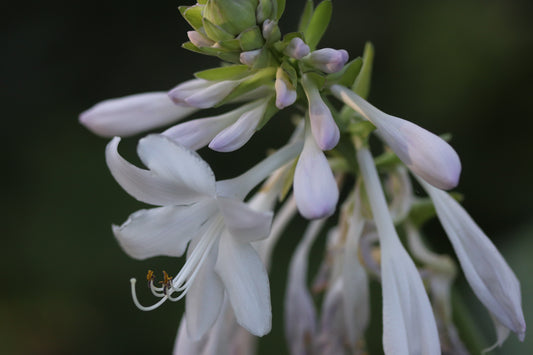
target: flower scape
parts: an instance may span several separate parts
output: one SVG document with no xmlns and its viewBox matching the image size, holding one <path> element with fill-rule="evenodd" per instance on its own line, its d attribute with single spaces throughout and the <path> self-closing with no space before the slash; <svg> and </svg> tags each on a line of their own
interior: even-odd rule
<svg viewBox="0 0 533 355">
<path fill-rule="evenodd" d="M 137 308 L 147 311 L 184 298 L 185 307 L 174 348 L 174 354 L 254 354 L 257 337 L 270 333 L 272 314 L 268 273 L 275 245 L 297 212 L 309 222 L 288 266 L 284 316 L 286 338 L 291 354 L 367 354 L 366 331 L 371 317 L 370 302 L 382 304 L 383 350 L 388 355 L 470 354 L 452 319 L 451 287 L 458 271 L 454 258 L 434 253 L 426 245 L 420 228 L 436 215 L 448 237 L 466 280 L 493 320 L 497 336 L 496 346 L 501 345 L 512 330 L 523 341 L 526 327 L 521 306 L 520 283 L 497 249 L 458 202 L 458 195 L 445 192 L 458 185 L 461 169 L 459 157 L 446 140 L 406 120 L 386 114 L 367 102 L 374 54 L 372 44 L 366 44 L 362 56 L 352 60 L 345 49 L 316 48 L 330 21 L 332 1 L 306 1 L 297 31 L 283 35 L 277 23 L 284 12 L 285 0 L 200 0 L 195 5 L 178 7 L 192 29 L 183 48 L 221 59 L 221 66 L 196 73 L 193 78 L 166 92 L 150 92 L 104 101 L 80 114 L 80 122 L 97 135 L 112 138 L 104 153 L 109 170 L 120 186 L 134 198 L 154 207 L 135 212 L 121 225 L 113 225 L 112 232 L 126 254 L 140 260 L 161 255 L 185 258 L 184 266 L 172 277 L 165 272 L 163 281 L 157 282 L 153 271 L 148 271 L 147 283 L 156 301 L 147 307 L 137 299 L 135 279 L 131 279 L 132 298 Z M 196 152 L 204 147 L 226 153 L 240 149 L 274 117 L 281 119 L 286 108 L 298 113 L 289 142 L 235 178 L 217 181 L 209 164 Z M 307 285 L 310 248 L 335 214 L 335 225 L 328 230 L 323 260 L 312 285 Z M 137 152 L 145 167 L 136 167 L 118 153 L 120 139 L 165 126 L 171 126 L 158 134 L 150 134 L 139 140 Z M 228 107 L 223 114 L 182 121 L 203 109 Z M 373 279 L 381 284 L 382 300 L 370 299 L 369 283 Z M 376 155 L 370 149 L 370 137 L 381 145 Z M 427 192 L 422 196 L 413 192 L 416 183 Z"/>
</svg>

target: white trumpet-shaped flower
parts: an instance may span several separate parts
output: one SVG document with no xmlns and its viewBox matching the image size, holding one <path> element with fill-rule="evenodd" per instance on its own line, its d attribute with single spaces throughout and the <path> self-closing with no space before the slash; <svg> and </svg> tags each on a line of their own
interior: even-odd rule
<svg viewBox="0 0 533 355">
<path fill-rule="evenodd" d="M 251 189 L 278 167 L 293 159 L 302 147 L 296 144 L 283 148 L 237 178 L 216 182 L 212 170 L 197 154 L 160 135 L 150 135 L 140 140 L 138 147 L 138 155 L 149 170 L 139 168 L 129 163 L 120 156 L 117 150 L 120 139 L 116 137 L 109 144 L 106 150 L 106 160 L 112 174 L 119 184 L 131 195 L 140 201 L 161 207 L 137 211 L 122 226 L 113 226 L 113 231 L 119 243 L 131 257 L 142 259 L 158 255 L 181 256 L 189 243 L 187 261 L 178 274 L 159 288 L 151 285 L 153 294 L 162 299 L 151 307 L 143 307 L 136 298 L 134 278 L 132 284 L 133 298 L 139 309 L 146 310 L 155 309 L 167 300 L 176 301 L 188 294 L 186 306 L 188 332 L 193 340 L 201 338 L 214 323 L 219 313 L 226 292 L 239 324 L 255 335 L 261 336 L 267 333 L 271 326 L 270 300 L 268 278 L 260 257 L 250 243 L 268 236 L 272 218 L 272 212 L 255 211 L 242 201 Z"/>
<path fill-rule="evenodd" d="M 365 147 L 358 147 L 357 156 L 368 199 L 373 215 L 379 237 L 381 249 L 381 269 L 383 296 L 383 346 L 386 355 L 440 355 L 441 351 L 437 328 L 431 305 L 418 271 L 414 263 L 401 243 L 388 210 L 387 204 L 370 151 Z"/>
<path fill-rule="evenodd" d="M 241 81 L 235 80 L 211 81 L 200 79 L 193 79 L 182 83 L 169 91 L 168 95 L 172 101 L 177 104 L 181 104 L 203 109 L 212 107 L 225 98 Z"/>
<path fill-rule="evenodd" d="M 339 195 L 338 187 L 326 157 L 316 142 L 308 127 L 306 127 L 306 133 L 304 147 L 298 160 L 295 171 L 293 187 L 296 203 L 301 214 L 308 219 L 315 219 L 329 216 L 334 213 L 338 201 Z"/>
<path fill-rule="evenodd" d="M 334 148 L 337 144 L 340 138 L 339 128 L 334 120 L 330 110 L 323 100 L 317 87 L 310 77 L 307 75 L 303 75 L 301 81 L 309 103 L 309 116 L 311 124 L 311 130 L 319 147 L 323 150 L 329 150 Z"/>
<path fill-rule="evenodd" d="M 408 121 L 384 113 L 347 88 L 339 85 L 332 85 L 331 90 L 335 96 L 376 126 L 379 134 L 411 171 L 436 187 L 447 190 L 455 187 L 458 183 L 461 170 L 461 164 L 458 156 L 454 149 L 442 139 L 436 135 Z"/>
<path fill-rule="evenodd" d="M 466 278 L 476 295 L 489 311 L 493 317 L 498 331 L 498 345 L 501 345 L 509 333 L 502 330 L 501 325 L 516 333 L 520 340 L 524 340 L 526 327 L 521 305 L 521 298 L 520 283 L 513 272 L 495 246 L 459 203 L 448 194 L 420 180 L 421 183 L 430 196 L 435 206 L 438 217 L 453 246 Z"/>
<path fill-rule="evenodd" d="M 164 92 L 151 92 L 132 95 L 119 98 L 105 100 L 97 104 L 80 114 L 79 119 L 81 123 L 95 134 L 105 137 L 111 137 L 118 136 L 125 137 L 175 122 L 191 114 L 198 109 L 188 106 L 174 104 Z"/>
</svg>

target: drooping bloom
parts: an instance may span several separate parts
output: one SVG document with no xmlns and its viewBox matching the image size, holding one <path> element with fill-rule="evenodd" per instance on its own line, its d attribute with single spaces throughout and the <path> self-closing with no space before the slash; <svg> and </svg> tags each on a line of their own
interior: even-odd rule
<svg viewBox="0 0 533 355">
<path fill-rule="evenodd" d="M 180 84 L 171 90 L 168 94 L 170 98 L 174 103 L 203 109 L 212 107 L 225 98 L 240 82 L 237 80 L 211 81 L 200 79 L 193 79 Z"/>
<path fill-rule="evenodd" d="M 383 296 L 383 346 L 386 355 L 437 355 L 441 354 L 438 332 L 430 303 L 418 271 L 400 241 L 389 213 L 386 201 L 370 151 L 366 147 L 360 146 L 357 152 L 357 156 L 368 199 L 373 215 L 379 237 L 381 249 L 381 269 Z"/>
<path fill-rule="evenodd" d="M 103 101 L 97 104 L 80 114 L 79 119 L 82 124 L 94 133 L 104 137 L 109 137 L 118 136 L 125 137 L 175 122 L 198 110 L 193 107 L 175 104 L 170 100 L 165 92 L 151 92 L 147 93 L 137 94 Z"/>
<path fill-rule="evenodd" d="M 421 183 L 430 196 L 435 206 L 437 214 L 453 246 L 466 278 L 475 294 L 490 312 L 497 328 L 498 340 L 497 344 L 501 345 L 507 337 L 510 330 L 517 334 L 518 338 L 523 341 L 525 334 L 526 326 L 521 305 L 521 298 L 520 283 L 513 272 L 495 246 L 459 203 L 448 194 L 420 180 Z"/>
<path fill-rule="evenodd" d="M 225 292 L 229 299 L 239 324 L 255 335 L 264 335 L 270 330 L 271 320 L 268 278 L 260 258 L 250 243 L 268 236 L 273 213 L 255 211 L 242 201 L 248 192 L 274 169 L 294 158 L 301 147 L 293 145 L 279 151 L 246 173 L 234 179 L 215 182 L 214 174 L 206 163 L 195 153 L 160 135 L 150 135 L 139 141 L 138 153 L 142 161 L 150 170 L 139 169 L 125 160 L 116 152 L 120 138 L 113 138 L 106 150 L 106 159 L 112 174 L 120 185 L 131 195 L 140 201 L 161 207 L 137 211 L 122 226 L 113 226 L 113 231 L 122 248 L 132 257 L 142 259 L 158 255 L 182 256 L 189 242 L 188 258 L 180 272 L 165 288 L 153 288 L 154 293 L 162 299 L 152 307 L 142 307 L 137 300 L 133 283 L 134 300 L 139 308 L 146 310 L 154 309 L 168 299 L 175 301 L 188 294 L 186 308 L 188 330 L 192 339 L 200 339 L 214 323 L 219 313 Z"/>
<path fill-rule="evenodd" d="M 384 113 L 376 108 L 352 91 L 339 85 L 332 85 L 331 90 L 335 96 L 376 126 L 379 134 L 411 171 L 436 187 L 447 190 L 455 187 L 458 183 L 461 170 L 461 164 L 458 156 L 451 146 L 438 136 L 410 122 Z"/>
</svg>

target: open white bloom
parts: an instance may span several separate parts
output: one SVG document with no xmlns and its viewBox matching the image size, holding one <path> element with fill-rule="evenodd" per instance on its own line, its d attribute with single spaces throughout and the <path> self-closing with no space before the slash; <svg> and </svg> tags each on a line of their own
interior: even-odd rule
<svg viewBox="0 0 533 355">
<path fill-rule="evenodd" d="M 508 331 L 504 332 L 500 325 L 516 333 L 519 339 L 524 341 L 526 326 L 521 305 L 521 298 L 520 283 L 513 272 L 495 246 L 459 203 L 448 194 L 420 180 L 421 183 L 432 199 L 438 216 L 453 246 L 466 278 L 476 295 L 489 311 L 493 317 L 498 331 L 498 345 L 501 345 L 508 335 Z"/>
<path fill-rule="evenodd" d="M 358 147 L 357 156 L 368 199 L 374 218 L 379 237 L 381 249 L 381 269 L 383 296 L 383 346 L 386 355 L 441 355 L 438 331 L 430 302 L 417 269 L 400 241 L 391 218 L 373 159 L 367 147 Z"/>
<path fill-rule="evenodd" d="M 447 190 L 455 187 L 458 183 L 461 170 L 461 164 L 458 156 L 454 149 L 442 139 L 434 134 L 408 121 L 384 113 L 347 88 L 339 85 L 332 85 L 331 90 L 335 96 L 376 126 L 379 134 L 411 171 L 436 187 Z"/>
<path fill-rule="evenodd" d="M 186 105 L 198 108 L 208 108 L 212 107 L 225 98 L 240 82 L 239 80 L 210 81 L 202 79 L 193 79 L 182 83 L 170 90 L 168 94 L 171 100 L 178 104 Z"/>
<path fill-rule="evenodd" d="M 132 95 L 119 98 L 105 100 L 97 104 L 80 114 L 79 119 L 81 123 L 95 134 L 105 137 L 111 137 L 118 136 L 125 137 L 175 122 L 198 110 L 193 107 L 174 104 L 164 92 L 151 92 Z"/>
<path fill-rule="evenodd" d="M 334 213 L 338 201 L 339 195 L 337 184 L 326 157 L 316 142 L 308 127 L 306 127 L 306 133 L 304 147 L 302 152 L 298 160 L 295 172 L 293 186 L 296 203 L 301 214 L 308 219 L 315 219 L 329 216 Z"/>
<path fill-rule="evenodd" d="M 268 278 L 260 258 L 250 243 L 268 236 L 273 213 L 256 211 L 241 201 L 251 189 L 279 166 L 294 158 L 301 147 L 297 144 L 281 149 L 244 174 L 234 179 L 216 182 L 213 173 L 207 164 L 195 153 L 160 135 L 150 135 L 140 140 L 138 147 L 138 155 L 149 170 L 140 169 L 129 163 L 119 155 L 117 149 L 120 138 L 113 138 L 106 150 L 106 160 L 112 174 L 119 184 L 131 195 L 140 201 L 161 207 L 137 211 L 122 226 L 113 226 L 113 231 L 122 248 L 132 257 L 142 259 L 158 255 L 181 256 L 190 242 L 187 261 L 177 276 L 160 288 L 152 286 L 152 292 L 162 299 L 153 306 L 143 307 L 136 299 L 134 281 L 132 279 L 132 290 L 135 303 L 140 309 L 149 310 L 156 308 L 167 300 L 177 301 L 187 294 L 186 309 L 188 331 L 193 341 L 200 338 L 211 328 L 219 313 L 226 292 L 239 324 L 255 335 L 265 335 L 271 328 L 270 300 Z"/>
</svg>

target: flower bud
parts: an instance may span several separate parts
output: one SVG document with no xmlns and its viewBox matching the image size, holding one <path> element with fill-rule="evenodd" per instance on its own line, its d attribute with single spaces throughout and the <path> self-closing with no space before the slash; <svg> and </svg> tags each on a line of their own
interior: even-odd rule
<svg viewBox="0 0 533 355">
<path fill-rule="evenodd" d="M 304 60 L 310 65 L 326 73 L 334 73 L 340 71 L 344 66 L 348 60 L 349 56 L 346 50 L 337 50 L 329 48 L 325 48 L 323 49 L 317 50 L 310 53 Z"/>
<path fill-rule="evenodd" d="M 275 88 L 276 94 L 276 106 L 278 109 L 282 109 L 293 104 L 297 98 L 297 93 L 293 85 L 291 84 L 289 79 L 282 68 L 283 67 L 279 67 L 276 74 Z"/>
<path fill-rule="evenodd" d="M 308 55 L 310 51 L 310 49 L 308 45 L 300 38 L 296 37 L 291 40 L 287 46 L 284 51 L 285 54 L 295 59 L 300 59 Z"/>
<path fill-rule="evenodd" d="M 79 121 L 85 126 L 94 133 L 104 137 L 108 137 L 119 136 L 124 137 L 129 136 L 177 121 L 196 111 L 195 108 L 187 106 L 174 104 L 164 92 L 153 92 L 133 95 L 103 101 L 80 114 Z"/>
<path fill-rule="evenodd" d="M 249 66 L 253 66 L 255 62 L 261 53 L 261 49 L 257 49 L 255 50 L 248 51 L 242 52 L 240 54 L 240 61 L 241 63 Z"/>
</svg>

